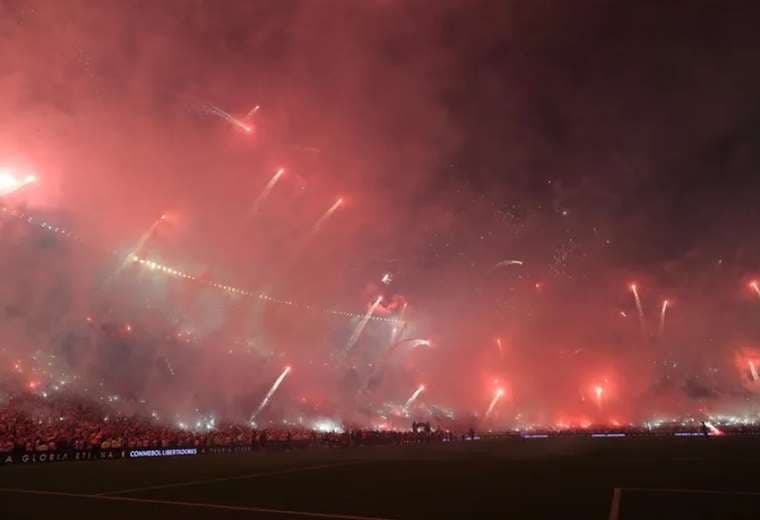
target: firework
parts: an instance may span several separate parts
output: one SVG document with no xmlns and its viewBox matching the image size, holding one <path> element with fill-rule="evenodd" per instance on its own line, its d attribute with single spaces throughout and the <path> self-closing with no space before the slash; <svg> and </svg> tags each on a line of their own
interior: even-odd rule
<svg viewBox="0 0 760 520">
<path fill-rule="evenodd" d="M 425 385 L 420 385 L 406 402 L 404 406 L 404 408 L 408 410 L 408 409 L 425 389 Z"/>
<path fill-rule="evenodd" d="M 663 337 L 665 326 L 666 313 L 669 303 L 668 299 L 664 300 L 663 299 L 660 316 L 659 331 L 659 335 Z"/>
<path fill-rule="evenodd" d="M 132 251 L 128 253 L 122 262 L 110 276 L 103 282 L 107 285 L 121 273 L 126 267 L 130 263 L 139 261 L 141 251 L 145 245 L 152 237 L 159 225 L 168 219 L 168 215 L 164 213 L 152 223 L 144 233 L 140 237 L 136 245 Z"/>
<path fill-rule="evenodd" d="M 5 196 L 18 191 L 28 185 L 36 182 L 38 180 L 33 176 L 27 176 L 22 179 L 19 179 L 8 170 L 0 169 L 0 196 Z"/>
<path fill-rule="evenodd" d="M 252 415 L 249 422 L 253 423 L 261 411 L 266 407 L 277 390 L 289 373 L 292 367 L 287 366 L 276 380 L 262 401 L 257 409 Z"/>
<path fill-rule="evenodd" d="M 430 340 L 426 339 L 418 338 L 413 339 L 408 339 L 402 340 L 396 343 L 391 345 L 386 351 L 383 357 L 383 360 L 387 360 L 400 346 L 408 344 L 410 349 L 413 349 L 418 347 L 423 346 L 429 347 L 431 344 Z"/>
<path fill-rule="evenodd" d="M 377 308 L 380 304 L 382 300 L 382 296 L 378 296 L 375 301 L 361 320 L 357 325 L 347 343 L 346 348 L 347 354 L 351 350 L 358 340 L 367 324 L 372 316 L 373 313 Z"/>
<path fill-rule="evenodd" d="M 169 217 L 167 213 L 164 213 L 155 220 L 141 236 L 138 242 L 133 251 L 132 255 L 139 255 L 142 249 L 145 245 L 153 236 L 159 225 L 163 222 L 167 221 Z"/>
<path fill-rule="evenodd" d="M 602 386 L 598 385 L 594 387 L 594 393 L 597 403 L 598 407 L 602 405 L 602 401 L 604 394 L 604 390 Z"/>
<path fill-rule="evenodd" d="M 496 341 L 496 342 L 500 356 L 501 357 L 503 358 L 504 353 L 503 352 L 503 347 L 502 343 L 501 338 L 497 338 Z"/>
<path fill-rule="evenodd" d="M 759 297 L 760 297 L 760 286 L 759 286 L 757 281 L 756 280 L 752 280 L 749 285 Z"/>
<path fill-rule="evenodd" d="M 268 196 L 278 181 L 286 171 L 280 167 L 270 179 L 266 185 L 263 191 L 258 195 L 253 204 L 251 210 L 251 215 L 253 215 L 257 212 L 259 207 Z"/>
<path fill-rule="evenodd" d="M 246 114 L 246 118 L 250 118 L 260 110 L 260 106 L 259 105 L 256 105 Z"/>
<path fill-rule="evenodd" d="M 521 266 L 525 263 L 524 262 L 520 260 L 506 260 L 498 262 L 494 265 L 493 269 L 500 268 L 498 267 L 503 267 L 515 265 Z"/>
<path fill-rule="evenodd" d="M 315 223 L 312 229 L 312 232 L 317 232 L 324 223 L 343 203 L 343 199 L 339 198 Z"/>
<path fill-rule="evenodd" d="M 224 120 L 248 134 L 253 133 L 253 128 L 234 117 L 222 109 L 212 104 L 204 104 L 201 108 L 204 112 L 220 118 Z M 251 112 L 255 112 L 255 110 Z"/>
<path fill-rule="evenodd" d="M 397 335 L 399 331 L 399 327 L 397 326 L 393 326 L 392 329 L 391 333 L 390 342 L 392 344 L 394 344 Z"/>
<path fill-rule="evenodd" d="M 755 365 L 752 360 L 749 360 L 748 363 L 750 373 L 753 381 L 756 382 L 760 379 L 760 376 L 759 376 Z"/>
<path fill-rule="evenodd" d="M 497 403 L 504 395 L 504 390 L 499 387 L 496 392 L 487 409 L 485 415 L 486 418 L 489 417 Z"/>
<path fill-rule="evenodd" d="M 635 301 L 637 309 L 639 319 L 642 329 L 645 327 L 645 319 L 643 309 L 640 298 L 638 293 L 636 284 L 630 284 L 630 288 L 634 296 Z"/>
</svg>

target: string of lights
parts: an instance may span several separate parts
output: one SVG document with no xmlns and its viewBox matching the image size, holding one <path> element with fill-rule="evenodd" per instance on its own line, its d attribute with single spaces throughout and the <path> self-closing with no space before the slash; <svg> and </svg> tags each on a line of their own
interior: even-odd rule
<svg viewBox="0 0 760 520">
<path fill-rule="evenodd" d="M 323 313 L 352 319 L 356 318 L 360 319 L 365 317 L 365 314 L 332 309 L 296 302 L 289 299 L 279 298 L 262 293 L 257 293 L 244 289 L 212 280 L 208 280 L 158 262 L 131 254 L 130 260 L 153 271 L 188 280 L 223 291 L 230 296 L 238 296 L 254 298 L 270 303 L 298 308 L 307 311 Z M 84 240 L 78 235 L 62 227 L 54 225 L 17 209 L 0 206 L 0 211 L 5 214 L 51 233 L 59 235 L 83 244 Z M 377 316 L 369 316 L 370 320 L 390 323 L 394 325 L 403 325 L 403 320 L 391 317 Z M 119 255 L 118 251 L 110 251 L 115 255 Z"/>
</svg>

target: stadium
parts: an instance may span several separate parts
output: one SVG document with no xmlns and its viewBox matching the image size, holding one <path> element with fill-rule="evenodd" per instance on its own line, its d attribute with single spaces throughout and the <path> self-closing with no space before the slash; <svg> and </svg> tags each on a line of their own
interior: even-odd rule
<svg viewBox="0 0 760 520">
<path fill-rule="evenodd" d="M 758 207 L 758 42 L 748 11 L 698 2 L 690 9 L 525 1 L 297 0 L 120 2 L 0 1 L 0 95 L 0 505 L 7 518 L 147 516 L 382 519 L 427 518 L 754 518 L 760 515 L 760 487 L 752 475 L 760 426 L 760 250 L 753 237 Z"/>
</svg>

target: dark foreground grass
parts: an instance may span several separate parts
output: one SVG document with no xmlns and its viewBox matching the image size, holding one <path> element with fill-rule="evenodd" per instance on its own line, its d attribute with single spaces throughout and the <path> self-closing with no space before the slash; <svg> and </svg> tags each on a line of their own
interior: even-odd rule
<svg viewBox="0 0 760 520">
<path fill-rule="evenodd" d="M 242 455 L 208 455 L 185 458 L 56 463 L 0 467 L 0 518 L 201 519 L 258 519 L 363 517 L 397 519 L 428 518 L 609 519 L 614 488 L 621 488 L 618 520 L 687 518 L 692 519 L 760 519 L 760 439 L 751 437 L 702 439 L 594 439 L 577 437 L 528 440 L 481 441 L 440 445 L 312 450 Z M 710 490 L 722 493 L 688 493 L 682 490 Z"/>
</svg>

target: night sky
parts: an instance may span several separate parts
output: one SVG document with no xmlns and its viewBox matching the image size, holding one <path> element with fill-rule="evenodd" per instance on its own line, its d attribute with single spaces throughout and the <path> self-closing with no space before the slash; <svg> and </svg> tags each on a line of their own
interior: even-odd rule
<svg viewBox="0 0 760 520">
<path fill-rule="evenodd" d="M 80 392 L 118 394 L 180 414 L 209 413 L 247 417 L 286 364 L 294 369 L 264 417 L 276 421 L 305 415 L 373 425 L 394 421 L 389 403 L 404 403 L 420 383 L 427 386 L 412 416 L 441 418 L 439 408 L 490 425 L 634 422 L 664 415 L 760 414 L 753 398 L 760 381 L 748 365 L 760 362 L 760 294 L 750 284 L 760 273 L 760 247 L 755 239 L 760 181 L 760 40 L 750 2 L 468 1 L 99 1 L 35 2 L 0 0 L 0 170 L 19 178 L 33 174 L 38 181 L 0 197 L 0 273 L 0 358 L 9 367 L 22 357 L 29 367 L 55 354 L 55 369 L 29 368 L 37 379 L 77 376 Z M 194 276 L 189 280 L 130 260 L 130 253 Z M 397 340 L 429 338 L 429 346 L 390 348 Z M 374 317 L 361 331 L 361 317 L 380 295 Z M 485 410 L 500 387 L 505 397 L 487 418 Z M 221 290 L 210 282 L 248 291 L 250 296 Z M 643 312 L 640 317 L 630 284 L 636 284 Z M 278 168 L 286 172 L 262 195 Z M 316 224 L 340 197 L 340 207 Z"/>
</svg>

